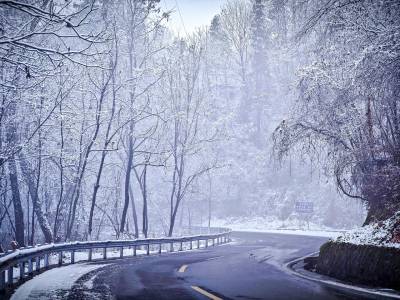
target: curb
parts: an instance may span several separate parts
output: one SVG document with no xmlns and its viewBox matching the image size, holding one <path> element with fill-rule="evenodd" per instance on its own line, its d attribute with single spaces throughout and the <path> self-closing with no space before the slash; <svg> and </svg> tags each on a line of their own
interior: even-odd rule
<svg viewBox="0 0 400 300">
<path fill-rule="evenodd" d="M 320 252 L 314 252 L 299 258 L 297 258 L 284 264 L 284 266 L 288 272 L 294 275 L 302 278 L 308 280 L 316 282 L 338 289 L 346 290 L 371 296 L 384 297 L 395 299 L 400 299 L 400 294 L 397 294 L 377 289 L 370 288 L 353 285 L 333 280 L 325 279 L 318 278 L 301 273 L 297 271 L 293 268 L 294 265 L 308 257 L 314 256 Z M 327 278 L 327 276 L 323 275 Z"/>
</svg>

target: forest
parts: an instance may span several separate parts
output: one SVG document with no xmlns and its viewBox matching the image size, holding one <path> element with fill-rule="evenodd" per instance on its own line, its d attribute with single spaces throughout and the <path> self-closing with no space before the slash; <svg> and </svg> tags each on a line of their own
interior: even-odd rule
<svg viewBox="0 0 400 300">
<path fill-rule="evenodd" d="M 346 228 L 389 218 L 400 209 L 400 4 L 398 0 L 227 0 L 209 24 L 183 36 L 176 35 L 167 27 L 176 12 L 163 9 L 159 0 L 0 0 L 0 241 L 6 250 L 13 239 L 21 246 L 64 241 L 132 238 L 181 234 L 197 226 L 213 226 L 213 220 L 239 217 L 272 219 L 284 222 L 297 217 L 293 206 L 296 200 L 307 199 L 314 202 L 313 222 L 335 228 Z"/>
</svg>

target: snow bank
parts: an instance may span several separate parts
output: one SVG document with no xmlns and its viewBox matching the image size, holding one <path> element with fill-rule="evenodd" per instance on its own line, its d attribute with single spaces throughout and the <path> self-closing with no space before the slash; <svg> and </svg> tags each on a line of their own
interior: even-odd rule
<svg viewBox="0 0 400 300">
<path fill-rule="evenodd" d="M 82 276 L 87 273 L 103 266 L 104 265 L 84 264 L 76 264 L 58 268 L 52 269 L 34 277 L 33 279 L 28 281 L 19 287 L 14 293 L 11 298 L 12 300 L 25 299 L 41 299 L 45 298 L 52 299 L 63 299 L 67 298 L 67 294 L 77 280 Z"/>
<path fill-rule="evenodd" d="M 357 229 L 348 231 L 342 235 L 337 237 L 334 241 L 338 242 L 349 243 L 357 245 L 373 245 L 378 246 L 400 248 L 400 212 L 397 212 L 394 216 L 384 221 L 379 222 L 367 225 Z"/>
<path fill-rule="evenodd" d="M 314 236 L 329 237 L 333 238 L 343 234 L 344 230 L 339 230 L 315 224 L 311 222 L 308 224 L 304 222 L 285 222 L 285 223 L 274 218 L 269 218 L 256 217 L 252 218 L 237 218 L 217 219 L 212 221 L 213 226 L 224 227 L 228 227 L 234 231 L 247 232 L 259 232 L 272 233 L 296 235 Z"/>
</svg>

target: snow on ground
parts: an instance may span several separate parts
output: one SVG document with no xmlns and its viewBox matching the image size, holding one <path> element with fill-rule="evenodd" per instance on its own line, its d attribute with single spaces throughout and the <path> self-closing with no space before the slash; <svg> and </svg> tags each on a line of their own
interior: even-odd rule
<svg viewBox="0 0 400 300">
<path fill-rule="evenodd" d="M 384 221 L 379 222 L 367 225 L 357 229 L 351 230 L 336 238 L 335 241 L 340 242 L 350 243 L 358 245 L 374 245 L 378 246 L 400 248 L 400 212 L 397 212 L 394 216 Z"/>
<path fill-rule="evenodd" d="M 339 230 L 315 224 L 311 222 L 309 224 L 297 220 L 294 222 L 284 222 L 271 218 L 256 217 L 252 218 L 242 218 L 238 218 L 216 219 L 212 221 L 212 226 L 219 227 L 226 227 L 232 229 L 233 231 L 260 232 L 273 233 L 299 235 L 314 236 L 329 237 L 334 238 L 345 232 L 347 230 Z"/>
<path fill-rule="evenodd" d="M 11 298 L 12 300 L 31 299 L 66 299 L 68 292 L 76 281 L 82 276 L 87 273 L 103 266 L 94 264 L 81 263 L 79 264 L 69 265 L 64 267 L 52 269 L 36 276 L 19 287 L 14 293 Z"/>
<path fill-rule="evenodd" d="M 254 229 L 239 229 L 234 231 L 240 231 L 245 232 L 243 231 L 252 232 L 274 233 L 279 234 L 297 235 L 310 236 L 314 236 L 325 237 L 334 238 L 342 234 L 344 232 L 338 231 L 330 231 L 316 230 L 312 230 L 292 229 L 294 230 L 286 229 L 264 229 L 260 230 Z"/>
</svg>

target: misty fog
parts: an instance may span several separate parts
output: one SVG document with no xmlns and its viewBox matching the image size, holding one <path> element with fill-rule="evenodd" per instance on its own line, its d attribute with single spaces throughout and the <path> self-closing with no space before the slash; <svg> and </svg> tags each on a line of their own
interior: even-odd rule
<svg viewBox="0 0 400 300">
<path fill-rule="evenodd" d="M 376 217 L 389 215 L 373 194 L 383 185 L 381 178 L 397 183 L 399 171 L 399 118 L 398 17 L 399 5 L 398 1 L 226 0 L 208 23 L 192 31 L 179 34 L 169 28 L 170 21 L 179 17 L 178 7 L 167 11 L 158 0 L 135 0 L 113 1 L 100 0 L 48 1 L 30 0 L 21 2 L 0 1 L 0 94 L 0 237 L 3 248 L 9 248 L 10 241 L 16 240 L 19 245 L 80 240 L 96 240 L 181 235 L 193 232 L 200 227 L 225 226 L 259 229 L 343 230 L 356 227 Z M 389 202 L 396 197 L 397 188 L 382 192 Z M 390 209 L 398 208 L 398 200 Z"/>
</svg>

